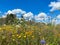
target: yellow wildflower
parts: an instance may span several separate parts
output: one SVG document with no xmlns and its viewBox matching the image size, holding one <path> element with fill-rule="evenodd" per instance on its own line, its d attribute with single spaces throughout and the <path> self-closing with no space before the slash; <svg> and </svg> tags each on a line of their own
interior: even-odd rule
<svg viewBox="0 0 60 45">
<path fill-rule="evenodd" d="M 12 40 L 15 41 L 15 39 Z"/>
<path fill-rule="evenodd" d="M 18 34 L 15 36 L 20 36 Z"/>
<path fill-rule="evenodd" d="M 34 38 L 34 36 L 31 37 Z"/>
<path fill-rule="evenodd" d="M 0 30 L 2 29 L 1 27 Z"/>
<path fill-rule="evenodd" d="M 17 37 L 20 38 L 21 38 L 21 36 Z"/>
<path fill-rule="evenodd" d="M 34 36 L 31 37 L 34 38 Z"/>
<path fill-rule="evenodd" d="M 26 38 L 26 36 L 23 37 Z"/>
</svg>

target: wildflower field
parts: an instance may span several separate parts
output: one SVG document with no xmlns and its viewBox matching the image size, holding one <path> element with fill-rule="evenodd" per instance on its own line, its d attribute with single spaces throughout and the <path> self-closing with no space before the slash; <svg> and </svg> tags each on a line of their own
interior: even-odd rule
<svg viewBox="0 0 60 45">
<path fill-rule="evenodd" d="M 55 30 L 58 28 L 56 26 L 54 30 L 54 28 L 51 27 L 53 26 L 49 26 L 45 25 L 45 26 L 41 24 L 41 27 L 28 25 L 24 26 L 20 25 L 21 26 L 15 25 L 4 25 L 0 26 L 0 45 L 59 45 L 60 41 L 60 35 L 59 30 Z"/>
<path fill-rule="evenodd" d="M 31 21 L 27 20 L 29 21 L 25 21 L 23 17 L 19 20 L 19 18 L 18 20 L 14 14 L 9 14 L 5 17 L 7 18 L 0 18 L 0 45 L 60 45 L 60 25 L 59 24 L 57 25 L 54 24 L 53 26 L 51 23 L 46 24 L 44 23 L 39 23 L 41 22 L 37 23 L 33 21 Z M 2 20 L 3 20 L 3 21 L 2 22 Z"/>
</svg>

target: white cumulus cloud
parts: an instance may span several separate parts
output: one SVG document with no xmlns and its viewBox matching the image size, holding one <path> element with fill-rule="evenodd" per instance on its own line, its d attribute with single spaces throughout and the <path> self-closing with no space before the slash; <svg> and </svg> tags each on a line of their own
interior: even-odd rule
<svg viewBox="0 0 60 45">
<path fill-rule="evenodd" d="M 59 19 L 60 19 L 60 14 L 56 17 Z"/>
<path fill-rule="evenodd" d="M 15 14 L 20 14 L 18 13 L 23 14 L 27 13 L 26 12 L 20 9 L 12 9 L 14 10 L 9 10 L 5 13 L 8 14 L 12 14 L 10 13 Z"/>
<path fill-rule="evenodd" d="M 56 10 L 60 10 L 60 2 L 51 2 L 49 5 L 50 8 L 51 6 L 50 12 L 51 10 L 51 12 Z"/>
<path fill-rule="evenodd" d="M 47 19 L 47 14 L 43 12 L 39 13 L 39 14 L 35 16 L 35 20 L 43 20 Z"/>
<path fill-rule="evenodd" d="M 23 17 L 27 20 L 32 20 L 33 16 L 33 13 L 29 12 L 23 15 Z"/>
</svg>

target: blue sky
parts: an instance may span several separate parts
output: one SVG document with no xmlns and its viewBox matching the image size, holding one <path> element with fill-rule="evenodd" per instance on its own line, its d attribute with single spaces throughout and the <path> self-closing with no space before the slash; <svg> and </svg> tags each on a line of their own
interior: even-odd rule
<svg viewBox="0 0 60 45">
<path fill-rule="evenodd" d="M 60 0 L 0 0 L 0 11 L 1 13 L 0 14 L 1 17 L 4 13 L 10 13 L 15 11 L 16 14 L 16 10 L 13 9 L 18 9 L 19 11 L 22 11 L 20 13 L 25 11 L 26 13 L 25 16 L 27 16 L 29 14 L 29 19 L 32 15 L 38 15 L 35 17 L 38 18 L 39 21 L 40 17 L 37 16 L 41 16 L 41 14 L 44 16 L 45 16 L 44 18 L 46 17 L 46 15 L 51 16 L 52 18 L 55 18 L 56 17 L 60 18 L 59 16 L 60 16 L 60 11 L 57 10 L 60 9 Z M 51 13 L 51 11 L 54 11 L 54 13 Z M 52 3 L 54 3 L 54 5 Z M 19 10 L 20 8 L 21 10 Z M 50 8 L 49 5 L 50 5 Z M 51 2 L 53 2 L 51 3 Z M 51 6 L 52 5 L 52 6 Z M 57 5 L 57 6 L 56 5 Z M 55 8 L 56 7 L 56 8 Z M 18 12 L 17 13 L 18 13 Z"/>
<path fill-rule="evenodd" d="M 38 14 L 40 12 L 49 12 L 50 8 L 47 6 L 51 3 L 49 2 L 57 1 L 55 0 L 0 0 L 0 11 L 4 12 L 10 10 L 18 8 L 26 11 L 26 12 L 30 12 L 30 11 L 35 14 Z"/>
</svg>

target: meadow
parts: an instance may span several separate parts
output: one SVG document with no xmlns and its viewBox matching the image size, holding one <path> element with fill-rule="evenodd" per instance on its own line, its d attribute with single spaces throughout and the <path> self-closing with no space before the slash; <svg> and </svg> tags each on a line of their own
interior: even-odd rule
<svg viewBox="0 0 60 45">
<path fill-rule="evenodd" d="M 13 25 L 11 22 L 13 21 L 9 22 L 8 23 L 8 24 L 6 24 L 0 25 L 0 45 L 60 45 L 60 25 L 56 25 L 48 24 L 47 25 L 43 23 L 37 23 L 29 21 L 27 21 L 27 22 L 23 20 L 22 22 L 20 21 L 22 23 L 15 24 L 15 21 Z M 9 24 L 10 22 L 12 24 Z M 10 17 L 10 19 L 11 19 L 11 18 Z M 9 20 L 9 19 L 8 18 L 8 20 Z"/>
<path fill-rule="evenodd" d="M 45 27 L 42 23 L 41 26 L 42 27 L 28 25 L 24 26 L 20 25 L 21 26 L 17 25 L 4 25 L 0 26 L 0 45 L 60 45 L 59 42 L 60 44 L 60 34 L 59 31 L 60 33 L 59 28 L 57 31 L 56 28 L 57 30 L 56 26 L 54 29 L 52 26 L 49 26 L 45 25 Z M 52 29 L 51 30 L 51 28 L 52 28 Z"/>
</svg>

